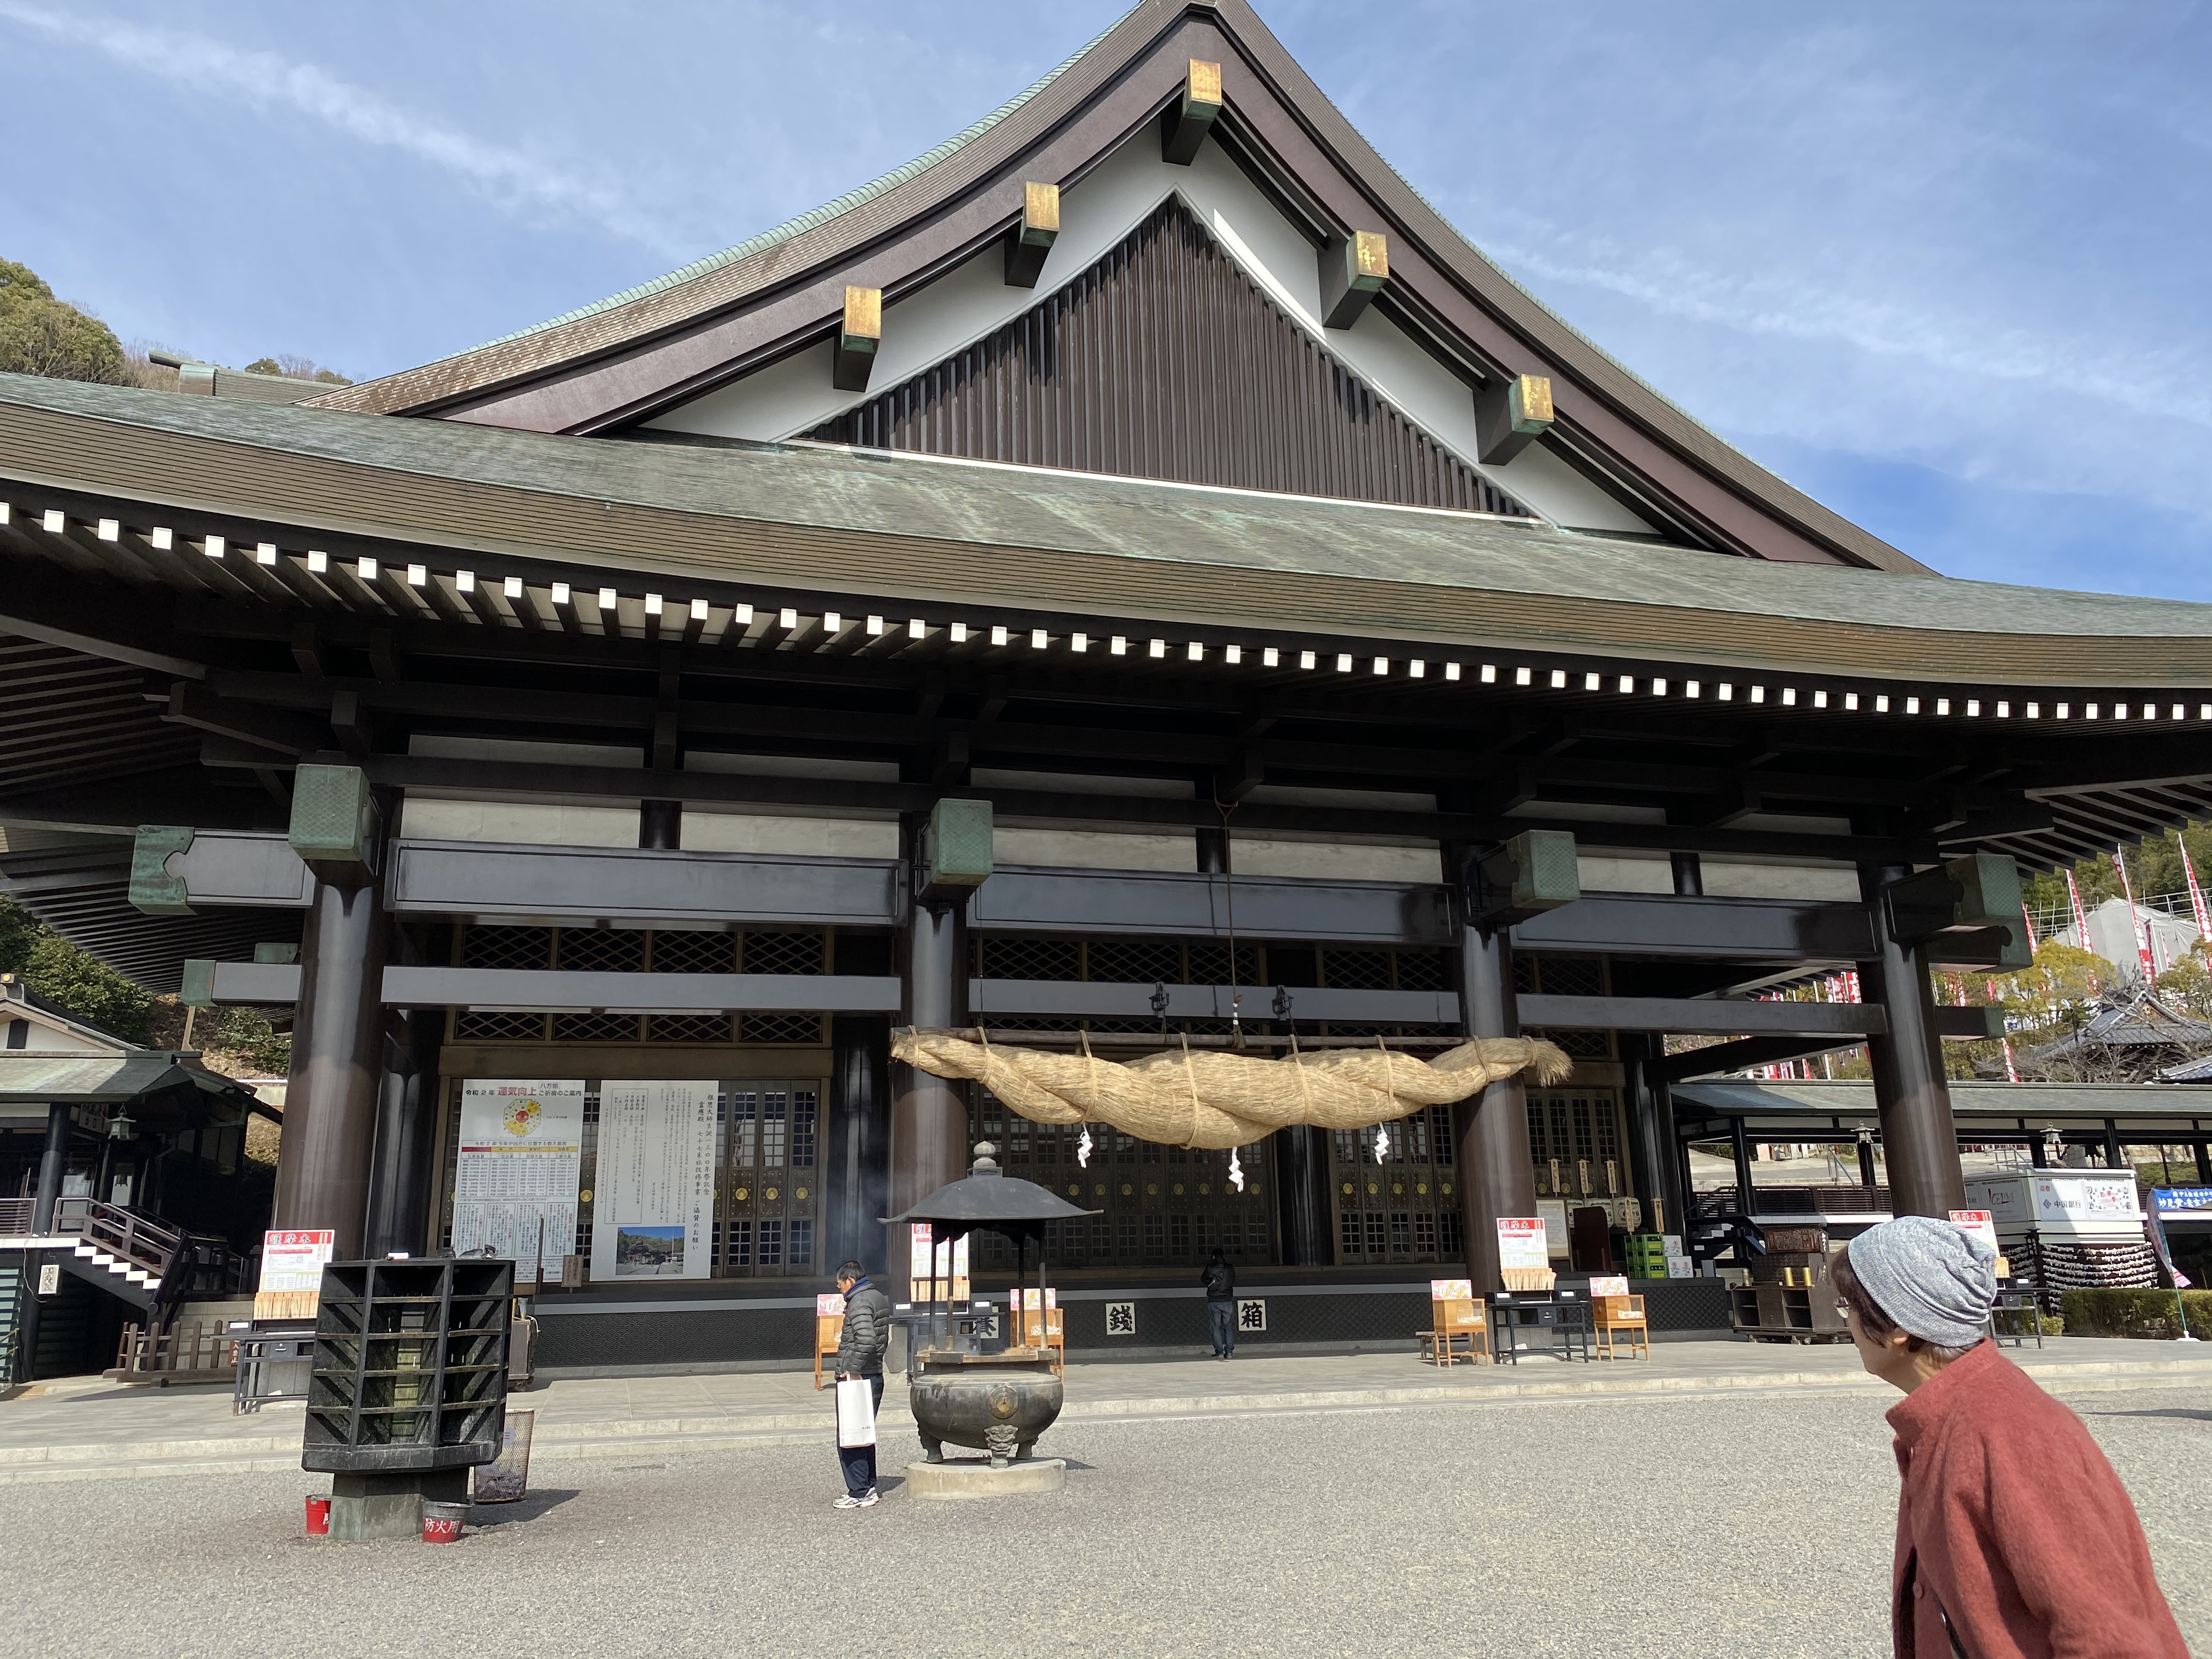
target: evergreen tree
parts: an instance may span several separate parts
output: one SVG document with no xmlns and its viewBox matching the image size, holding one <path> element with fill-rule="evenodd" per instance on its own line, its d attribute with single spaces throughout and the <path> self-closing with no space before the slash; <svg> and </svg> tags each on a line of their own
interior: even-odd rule
<svg viewBox="0 0 2212 1659">
<path fill-rule="evenodd" d="M 112 385 L 133 385 L 136 380 L 116 335 L 105 324 L 55 297 L 51 288 L 24 264 L 0 258 L 0 370 Z"/>
<path fill-rule="evenodd" d="M 46 927 L 5 897 L 0 897 L 0 971 L 16 974 L 27 988 L 77 1018 L 131 1042 L 145 1037 L 155 1011 L 155 995 Z"/>
</svg>

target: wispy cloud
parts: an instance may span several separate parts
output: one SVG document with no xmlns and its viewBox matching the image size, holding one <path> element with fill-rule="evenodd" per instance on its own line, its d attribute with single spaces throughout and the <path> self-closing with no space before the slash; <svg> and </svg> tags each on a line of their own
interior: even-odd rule
<svg viewBox="0 0 2212 1659">
<path fill-rule="evenodd" d="M 1486 250 L 1514 270 L 1547 283 L 1571 284 L 1610 291 L 1660 314 L 1715 325 L 1742 333 L 1841 345 L 1875 356 L 1905 360 L 1930 371 L 2004 381 L 2039 383 L 2077 394 L 2087 364 L 2098 367 L 2100 398 L 2147 413 L 2212 427 L 2212 396 L 2200 375 L 2174 372 L 2184 367 L 2161 356 L 2041 330 L 1994 325 L 1984 319 L 1947 318 L 1904 304 L 1818 286 L 1800 276 L 1722 272 L 1665 247 L 1641 251 L 1629 258 L 1611 249 L 1593 258 L 1492 239 Z"/>
<path fill-rule="evenodd" d="M 290 60 L 271 52 L 242 49 L 210 37 L 95 15 L 59 13 L 16 0 L 0 0 L 0 19 L 69 46 L 90 50 L 146 76 L 199 88 L 217 88 L 250 106 L 303 116 L 363 143 L 400 151 L 442 171 L 511 210 L 554 215 L 592 223 L 608 234 L 674 257 L 695 251 L 692 241 L 640 209 L 617 184 L 523 151 L 490 143 L 340 78 L 316 64 Z"/>
</svg>

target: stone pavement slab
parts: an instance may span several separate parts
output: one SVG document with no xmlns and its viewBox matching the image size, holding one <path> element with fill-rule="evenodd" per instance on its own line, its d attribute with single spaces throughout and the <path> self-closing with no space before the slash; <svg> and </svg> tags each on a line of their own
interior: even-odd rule
<svg viewBox="0 0 2212 1659">
<path fill-rule="evenodd" d="M 1519 1365 L 1430 1365 L 1406 1354 L 1249 1356 L 1137 1364 L 1070 1363 L 1063 1422 L 1529 1400 L 1621 1399 L 1776 1392 L 1883 1394 L 1887 1387 L 1864 1375 L 1850 1346 L 1760 1345 L 1726 1340 L 1657 1344 L 1650 1359 L 1577 1362 L 1526 1356 Z M 38 1386 L 0 1405 L 0 1484 L 297 1468 L 303 1413 L 295 1403 L 234 1416 L 227 1388 L 152 1389 L 86 1379 Z M 814 1390 L 810 1371 L 556 1379 L 510 1397 L 511 1407 L 535 1411 L 532 1461 L 690 1452 L 728 1445 L 811 1443 L 826 1435 L 832 1413 L 828 1394 Z M 2171 1342 L 2059 1338 L 2008 1352 L 2044 1385 L 2061 1393 L 2168 1387 L 2212 1389 L 2212 1351 Z M 891 1378 L 880 1419 L 891 1437 L 912 1432 L 902 1377 Z"/>
<path fill-rule="evenodd" d="M 1888 1652 L 1885 1611 L 1899 1480 L 1882 1414 L 1896 1395 L 1844 1387 L 1778 1388 L 1072 1420 L 1047 1443 L 1069 1466 L 1062 1492 L 957 1504 L 917 1501 L 887 1457 L 882 1504 L 861 1511 L 831 1508 L 842 1487 L 825 1426 L 806 1445 L 761 1443 L 535 1468 L 526 1498 L 475 1513 L 458 1545 L 346 1544 L 302 1537 L 302 1499 L 328 1482 L 295 1468 L 167 1482 L 0 1486 L 0 1528 L 11 1550 L 0 1659 L 123 1652 L 143 1659 L 300 1652 L 514 1659 L 562 1656 L 874 1655 L 913 1648 L 1000 1659 L 1371 1659 L 1510 1654 L 1513 1659 L 1841 1659 Z M 2212 1555 L 2203 1526 L 2208 1412 L 2189 1389 L 2069 1395 L 2135 1498 L 2166 1591 L 2194 1651 L 2212 1655 Z M 117 1540 L 155 1540 L 125 1559 Z"/>
</svg>

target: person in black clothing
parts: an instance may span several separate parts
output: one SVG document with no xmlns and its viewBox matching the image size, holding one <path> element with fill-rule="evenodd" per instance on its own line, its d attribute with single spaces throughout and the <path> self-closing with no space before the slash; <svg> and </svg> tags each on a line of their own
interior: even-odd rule
<svg viewBox="0 0 2212 1659">
<path fill-rule="evenodd" d="M 1233 1268 L 1225 1260 L 1222 1248 L 1216 1246 L 1200 1277 L 1206 1292 L 1211 1337 L 1214 1357 L 1225 1361 L 1232 1356 L 1235 1345 L 1235 1276 Z"/>
<path fill-rule="evenodd" d="M 873 1405 L 879 1410 L 884 1386 L 884 1358 L 889 1343 L 891 1306 L 888 1297 L 872 1285 L 858 1261 L 848 1261 L 838 1268 L 836 1284 L 845 1300 L 844 1321 L 835 1364 L 838 1381 L 863 1377 L 872 1384 Z M 836 1507 L 844 1509 L 874 1506 L 879 1500 L 876 1487 L 876 1447 L 839 1448 L 847 1493 L 836 1500 Z"/>
</svg>

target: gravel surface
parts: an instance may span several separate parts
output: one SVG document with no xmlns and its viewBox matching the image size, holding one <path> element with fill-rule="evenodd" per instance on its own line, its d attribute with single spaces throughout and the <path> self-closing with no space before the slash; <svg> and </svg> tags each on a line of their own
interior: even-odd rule
<svg viewBox="0 0 2212 1659">
<path fill-rule="evenodd" d="M 1552 1401 L 1228 1414 L 1081 1424 L 1047 1437 L 1045 1449 L 1072 1461 L 1064 1493 L 972 1504 L 920 1504 L 895 1488 L 875 1510 L 838 1513 L 833 1450 L 778 1446 L 702 1456 L 548 1464 L 529 1499 L 494 1510 L 456 1546 L 344 1545 L 300 1537 L 301 1498 L 328 1485 L 301 1474 L 0 1488 L 9 1568 L 0 1654 L 616 1656 L 709 1654 L 1186 1655 L 1886 1655 L 1885 1603 L 1896 1480 L 1880 1399 L 1831 1395 Z M 2212 1412 L 2194 1407 L 2195 1389 L 2083 1395 L 2075 1401 L 2134 1495 L 2185 1635 L 2212 1653 L 2212 1526 L 2198 1501 L 2212 1470 Z M 886 1475 L 909 1454 L 887 1444 Z"/>
</svg>

